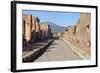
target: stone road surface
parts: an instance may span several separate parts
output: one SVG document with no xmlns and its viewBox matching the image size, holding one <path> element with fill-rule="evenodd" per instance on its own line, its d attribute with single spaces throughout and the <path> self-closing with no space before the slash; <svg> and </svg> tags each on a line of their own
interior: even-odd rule
<svg viewBox="0 0 100 73">
<path fill-rule="evenodd" d="M 73 60 L 81 60 L 81 59 L 69 46 L 62 40 L 55 40 L 48 48 L 44 54 L 40 56 L 37 60 L 34 61 L 37 62 L 42 62 L 55 61 L 60 61 Z"/>
</svg>

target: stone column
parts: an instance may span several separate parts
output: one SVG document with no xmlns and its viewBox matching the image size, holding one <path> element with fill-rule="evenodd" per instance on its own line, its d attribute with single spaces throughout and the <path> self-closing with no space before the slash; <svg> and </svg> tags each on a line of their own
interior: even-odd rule
<svg viewBox="0 0 100 73">
<path fill-rule="evenodd" d="M 40 21 L 38 17 L 36 17 L 36 41 L 39 41 L 40 39 L 40 24 L 39 23 Z"/>
<path fill-rule="evenodd" d="M 32 16 L 32 43 L 34 43 L 36 39 L 36 17 L 34 16 Z"/>
</svg>

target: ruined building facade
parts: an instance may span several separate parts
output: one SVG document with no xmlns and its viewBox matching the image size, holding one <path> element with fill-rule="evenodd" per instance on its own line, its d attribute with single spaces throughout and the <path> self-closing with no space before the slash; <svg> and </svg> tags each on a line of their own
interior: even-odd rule
<svg viewBox="0 0 100 73">
<path fill-rule="evenodd" d="M 23 40 L 26 42 L 24 43 L 28 43 L 31 39 L 31 35 L 32 27 L 32 15 L 23 15 L 23 27 L 22 25 L 23 29 Z"/>
<path fill-rule="evenodd" d="M 76 27 L 76 34 L 80 41 L 81 39 L 81 42 L 89 42 L 91 39 L 91 31 L 90 33 L 91 29 L 91 25 L 90 27 L 91 21 L 91 15 L 88 13 L 81 13 L 81 15 Z"/>
<path fill-rule="evenodd" d="M 50 26 L 47 24 L 42 24 L 41 26 L 40 21 L 38 17 L 27 14 L 23 14 L 23 41 L 25 45 L 25 43 L 29 43 L 32 42 L 30 43 L 38 42 L 42 40 L 50 39 L 51 31 Z"/>
<path fill-rule="evenodd" d="M 41 40 L 44 40 L 52 38 L 51 37 L 51 29 L 49 24 L 40 24 L 40 28 L 41 32 L 40 30 L 41 34 Z"/>
<path fill-rule="evenodd" d="M 66 31 L 64 35 L 64 37 L 68 37 L 67 34 L 70 36 L 70 40 L 72 37 L 73 39 L 75 35 L 75 37 L 74 41 L 76 39 L 77 40 L 81 43 L 85 43 L 83 44 L 87 43 L 85 44 L 89 43 L 90 45 L 91 39 L 91 31 L 90 33 L 91 29 L 91 25 L 90 27 L 91 21 L 91 15 L 88 13 L 82 13 L 81 12 L 80 17 L 76 25 L 74 26 L 69 27 Z"/>
<path fill-rule="evenodd" d="M 70 43 L 69 45 L 73 47 L 74 50 L 78 52 L 79 55 L 83 58 L 90 59 L 91 57 L 91 14 L 89 13 L 80 13 L 80 17 L 77 23 L 74 27 L 69 27 L 66 31 L 63 36 L 64 41 L 66 41 Z"/>
</svg>

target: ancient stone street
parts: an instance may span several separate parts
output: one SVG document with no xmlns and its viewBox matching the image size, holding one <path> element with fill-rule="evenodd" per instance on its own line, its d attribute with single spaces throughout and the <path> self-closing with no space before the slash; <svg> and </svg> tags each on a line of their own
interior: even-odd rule
<svg viewBox="0 0 100 73">
<path fill-rule="evenodd" d="M 45 52 L 45 53 L 40 56 L 37 60 L 34 61 L 36 62 L 42 62 L 55 61 L 60 61 L 73 60 L 80 60 L 81 58 L 68 46 L 64 41 L 60 39 L 61 40 L 55 40 L 48 48 Z"/>
<path fill-rule="evenodd" d="M 31 14 L 23 14 L 23 52 L 22 54 L 23 62 L 40 62 L 57 61 L 64 61 L 73 60 L 90 59 L 91 57 L 91 36 L 90 29 L 91 20 L 90 22 L 91 15 L 87 13 L 82 13 L 81 12 L 80 17 L 77 22 L 76 25 L 71 26 L 71 25 L 63 27 L 59 26 L 54 23 L 50 22 L 41 22 L 39 17 Z M 56 30 L 53 30 L 53 26 L 54 28 Z M 62 29 L 65 29 L 63 32 Z"/>
</svg>

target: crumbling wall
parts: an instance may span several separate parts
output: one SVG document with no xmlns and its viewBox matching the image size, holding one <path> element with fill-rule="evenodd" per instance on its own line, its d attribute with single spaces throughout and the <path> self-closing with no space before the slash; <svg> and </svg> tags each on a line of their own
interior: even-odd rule
<svg viewBox="0 0 100 73">
<path fill-rule="evenodd" d="M 86 58 L 90 58 L 91 52 L 91 48 L 90 50 L 91 46 L 91 31 L 90 33 L 91 29 L 91 14 L 87 13 L 82 13 L 81 12 L 80 17 L 77 23 L 73 28 L 73 26 L 68 28 L 69 29 L 66 29 L 65 33 L 63 35 L 63 39 L 68 42 L 69 42 L 71 46 L 74 46 L 74 50 L 77 50 L 78 52 L 79 53 L 83 55 L 81 56 L 84 56 Z"/>
<path fill-rule="evenodd" d="M 32 29 L 31 25 L 32 27 L 32 21 L 31 23 L 32 19 L 32 15 L 27 15 L 29 14 L 25 15 L 27 14 L 23 15 L 23 36 L 26 43 L 28 43 L 29 42 L 31 38 L 31 33 Z"/>
<path fill-rule="evenodd" d="M 49 24 L 40 24 L 41 36 L 42 41 L 43 40 L 48 39 L 50 39 L 51 35 L 51 30 Z"/>
<path fill-rule="evenodd" d="M 91 38 L 91 32 L 90 34 L 91 28 L 90 24 L 91 24 L 90 18 L 91 20 L 91 15 L 88 13 L 81 13 L 80 19 L 79 20 L 76 26 L 76 34 L 78 38 L 80 41 L 81 42 L 90 42 Z"/>
</svg>

